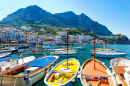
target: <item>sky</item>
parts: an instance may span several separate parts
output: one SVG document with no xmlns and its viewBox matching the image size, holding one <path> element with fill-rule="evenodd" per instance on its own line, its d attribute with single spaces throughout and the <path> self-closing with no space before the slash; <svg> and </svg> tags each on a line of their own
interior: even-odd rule
<svg viewBox="0 0 130 86">
<path fill-rule="evenodd" d="M 113 34 L 120 34 L 125 35 L 130 38 L 130 4 L 130 0 L 0 0 L 0 20 L 1 20 L 7 16 L 7 15 L 12 13 L 16 11 L 21 8 L 26 8 L 28 6 L 32 5 L 36 5 L 42 8 L 42 9 L 47 11 L 53 14 L 55 13 L 59 13 L 69 11 L 73 11 L 75 14 L 80 15 L 82 13 L 86 14 L 88 17 L 95 21 L 96 21 L 101 24 L 106 26 Z"/>
</svg>

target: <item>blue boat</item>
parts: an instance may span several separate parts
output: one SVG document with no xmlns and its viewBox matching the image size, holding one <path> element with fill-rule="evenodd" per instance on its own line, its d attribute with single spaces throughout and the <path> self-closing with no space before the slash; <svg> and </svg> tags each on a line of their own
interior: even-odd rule
<svg viewBox="0 0 130 86">
<path fill-rule="evenodd" d="M 20 65 L 5 71 L 0 72 L 0 78 L 3 78 L 2 83 L 2 85 L 9 86 L 13 86 L 13 85 L 17 86 L 21 85 L 19 86 L 27 86 L 27 85 L 31 86 L 33 85 L 43 78 L 46 74 L 53 64 L 54 63 L 56 62 L 59 57 L 60 56 L 44 56 L 46 57 L 42 57 L 29 62 L 25 64 Z"/>
</svg>

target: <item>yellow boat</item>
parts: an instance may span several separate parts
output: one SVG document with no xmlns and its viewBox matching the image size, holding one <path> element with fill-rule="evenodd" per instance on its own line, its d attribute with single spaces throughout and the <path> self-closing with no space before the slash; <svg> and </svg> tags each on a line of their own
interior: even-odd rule
<svg viewBox="0 0 130 86">
<path fill-rule="evenodd" d="M 68 59 L 68 63 L 67 64 L 67 59 L 61 62 L 54 67 L 46 76 L 44 80 L 45 84 L 49 86 L 51 85 L 52 86 L 68 86 L 69 83 L 70 85 L 70 83 L 76 76 L 79 69 L 80 65 L 79 61 L 74 58 L 70 58 L 72 59 Z"/>
</svg>

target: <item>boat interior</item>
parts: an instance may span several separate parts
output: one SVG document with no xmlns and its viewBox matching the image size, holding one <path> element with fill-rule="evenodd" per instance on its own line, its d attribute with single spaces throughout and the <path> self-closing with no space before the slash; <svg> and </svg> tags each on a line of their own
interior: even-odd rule
<svg viewBox="0 0 130 86">
<path fill-rule="evenodd" d="M 39 69 L 39 67 L 35 67 L 27 66 L 23 65 L 25 66 L 16 67 L 18 68 L 13 68 L 9 70 L 9 68 L 7 69 L 8 70 L 1 74 L 5 75 L 10 75 L 10 76 L 14 75 L 12 76 L 17 75 L 23 75 L 33 72 L 35 70 Z"/>
<path fill-rule="evenodd" d="M 95 69 L 94 66 L 94 61 L 95 60 L 91 59 L 87 61 L 86 61 L 84 65 L 83 66 L 81 74 L 81 78 L 82 82 L 85 86 L 116 86 L 114 84 L 114 80 L 112 78 L 111 72 L 107 69 L 108 68 L 104 66 L 100 61 L 96 60 L 95 61 Z"/>
<path fill-rule="evenodd" d="M 53 85 L 59 85 L 64 84 L 71 80 L 77 72 L 78 70 L 78 63 L 74 60 L 69 60 L 68 63 L 68 69 L 67 66 L 67 62 L 65 62 L 59 65 L 55 68 L 54 68 L 52 73 L 50 75 L 47 80 L 47 83 Z"/>
</svg>

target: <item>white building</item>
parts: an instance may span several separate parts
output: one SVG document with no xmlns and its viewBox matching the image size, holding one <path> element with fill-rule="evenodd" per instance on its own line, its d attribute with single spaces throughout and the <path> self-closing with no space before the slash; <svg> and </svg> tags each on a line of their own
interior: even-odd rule
<svg viewBox="0 0 130 86">
<path fill-rule="evenodd" d="M 69 35 L 69 42 L 72 43 L 74 42 L 74 35 Z"/>
<path fill-rule="evenodd" d="M 81 35 L 76 35 L 78 38 L 78 42 L 80 43 L 85 42 L 85 36 Z"/>
<path fill-rule="evenodd" d="M 28 33 L 26 35 L 26 41 L 29 42 L 34 42 L 34 44 L 37 40 L 38 42 L 38 33 L 32 32 Z"/>
<path fill-rule="evenodd" d="M 21 26 L 20 29 L 22 30 L 29 31 L 33 29 L 34 28 L 30 27 L 23 25 L 25 26 Z"/>
<path fill-rule="evenodd" d="M 85 41 L 88 41 L 93 40 L 93 36 L 87 35 L 83 36 L 85 37 Z"/>
<path fill-rule="evenodd" d="M 58 43 L 62 43 L 63 41 L 62 36 L 55 36 L 55 42 Z"/>
<path fill-rule="evenodd" d="M 45 32 L 44 28 L 41 28 L 41 31 L 44 32 Z"/>
<path fill-rule="evenodd" d="M 46 35 L 39 35 L 38 41 L 40 42 L 38 43 L 42 43 L 45 42 L 46 38 Z"/>
<path fill-rule="evenodd" d="M 62 36 L 60 35 L 66 36 L 67 34 L 67 32 L 65 31 L 59 31 L 58 30 L 57 35 Z"/>
<path fill-rule="evenodd" d="M 3 29 L 4 31 L 2 32 L 6 35 L 7 41 L 16 41 L 18 42 L 23 39 L 20 39 L 20 37 L 24 38 L 22 36 L 24 35 L 20 35 L 21 33 L 20 34 L 21 31 L 16 29 L 16 28 L 11 27 L 8 27 Z M 22 34 L 24 34 L 23 32 Z"/>
</svg>

